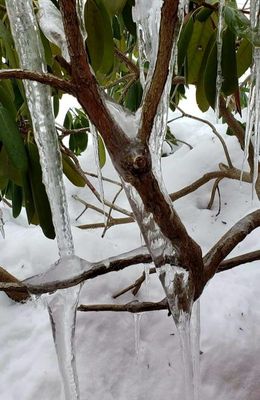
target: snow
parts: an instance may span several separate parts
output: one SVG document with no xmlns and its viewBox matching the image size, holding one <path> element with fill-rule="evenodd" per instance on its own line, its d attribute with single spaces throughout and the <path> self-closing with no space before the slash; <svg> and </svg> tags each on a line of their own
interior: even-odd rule
<svg viewBox="0 0 260 400">
<path fill-rule="evenodd" d="M 138 361 L 135 352 L 134 317 L 127 313 L 77 313 L 76 339 L 77 369 L 82 400 L 143 400 L 174 399 L 183 398 L 181 378 L 179 372 L 181 357 L 176 330 L 166 311 L 143 313 L 141 324 Z M 201 400 L 211 399 L 218 400 L 260 400 L 260 343 L 258 339 L 260 322 L 260 301 L 259 290 L 260 274 L 259 261 L 216 275 L 204 290 L 201 301 Z M 42 400 L 53 399 L 62 400 L 62 393 L 55 351 L 47 311 L 43 305 L 33 300 L 24 305 L 15 304 L 4 294 L 0 292 L 0 344 L 1 348 L 0 367 L 0 388 L 1 400 Z M 193 238 L 201 245 L 204 253 L 240 218 L 260 205 L 256 202 L 252 205 L 250 185 L 236 181 L 223 180 L 220 184 L 221 210 L 217 217 L 218 200 L 216 196 L 212 211 L 206 208 L 210 197 L 213 181 L 189 195 L 175 202 L 175 207 Z M 207 172 L 217 170 L 219 162 L 225 162 L 223 149 L 209 127 L 192 120 L 180 119 L 170 125 L 177 138 L 187 141 L 193 146 L 193 151 L 183 144 L 173 155 L 162 159 L 163 173 L 167 189 L 171 192 L 177 191 Z M 1 202 L 5 227 L 6 240 L 1 237 L 1 250 L 0 265 L 22 280 L 43 271 L 58 259 L 55 241 L 48 240 L 42 234 L 39 227 L 27 226 L 25 214 L 14 220 L 8 207 Z M 91 210 L 86 211 L 76 223 L 76 218 L 82 210 L 82 205 L 70 197 L 75 194 L 87 201 L 97 205 L 96 200 L 87 188 L 75 188 L 66 180 L 67 193 L 76 255 L 84 259 L 95 261 L 122 253 L 140 246 L 139 230 L 135 224 L 117 226 L 109 229 L 102 240 L 101 236 L 102 230 L 80 230 L 75 226 L 93 221 L 103 222 L 102 217 Z M 137 299 L 129 292 L 116 300 L 111 299 L 114 293 L 130 284 L 143 273 L 143 264 L 86 282 L 81 292 L 80 303 L 85 304 L 129 302 Z M 259 249 L 259 228 L 233 251 L 232 256 Z M 226 140 L 234 166 L 241 168 L 243 155 L 235 138 L 230 136 Z M 162 300 L 164 294 L 156 275 L 150 275 L 149 301 Z M 90 148 L 80 157 L 84 170 L 94 171 L 94 157 Z M 199 115 L 193 98 L 180 104 L 186 111 Z M 105 181 L 104 185 L 105 197 L 111 201 L 117 188 Z M 117 177 L 108 160 L 102 171 L 103 176 Z M 141 301 L 147 299 L 145 283 L 136 297 Z M 118 202 L 123 207 L 127 207 L 127 201 L 122 194 Z M 224 136 L 225 128 L 218 124 L 217 129 Z M 213 114 L 209 114 L 209 120 L 215 121 Z M 98 188 L 98 180 L 92 180 Z"/>
</svg>

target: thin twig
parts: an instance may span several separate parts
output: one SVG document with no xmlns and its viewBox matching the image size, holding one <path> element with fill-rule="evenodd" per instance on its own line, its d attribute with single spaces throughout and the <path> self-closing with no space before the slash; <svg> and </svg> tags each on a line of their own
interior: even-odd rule
<svg viewBox="0 0 260 400">
<path fill-rule="evenodd" d="M 122 187 L 122 184 L 121 183 L 106 177 L 105 178 L 102 174 L 102 180 L 107 182 L 112 183 L 118 186 Z M 85 175 L 86 174 L 87 175 L 98 179 L 98 175 L 94 173 L 83 171 Z"/>
<path fill-rule="evenodd" d="M 85 305 L 81 305 L 78 307 L 78 311 L 89 312 L 105 312 L 103 311 L 121 312 L 138 313 L 143 312 L 163 310 L 168 310 L 168 302 L 166 298 L 165 298 L 159 302 L 138 302 L 136 301 L 125 304 L 105 304 Z"/>
<path fill-rule="evenodd" d="M 106 235 L 105 234 L 109 227 L 109 222 L 113 219 L 111 215 L 113 208 L 112 206 L 111 206 L 107 215 L 107 218 L 106 225 L 103 232 L 101 236 L 102 238 Z M 121 187 L 114 197 L 114 199 L 112 201 L 112 205 L 116 204 L 115 203 L 115 202 L 122 191 L 123 189 L 123 187 Z"/>
<path fill-rule="evenodd" d="M 104 210 L 89 203 L 88 203 L 82 199 L 78 196 L 76 195 L 72 195 L 72 198 L 77 201 L 84 205 L 85 207 L 84 211 L 76 218 L 76 222 L 88 208 L 93 210 L 99 213 L 99 214 L 106 215 L 104 216 L 108 217 L 108 213 Z"/>
<path fill-rule="evenodd" d="M 113 226 L 127 224 L 135 222 L 135 220 L 134 219 L 129 217 L 130 218 L 124 217 L 126 218 L 116 218 L 110 219 L 109 223 L 107 224 L 106 224 L 103 222 L 90 224 L 78 225 L 77 227 L 81 229 L 93 229 L 104 228 L 108 225 L 109 228 Z"/>
<path fill-rule="evenodd" d="M 216 191 L 218 188 L 218 186 L 220 182 L 223 178 L 218 178 L 214 183 L 212 190 L 211 197 L 207 207 L 207 209 L 211 209 L 213 205 L 215 197 Z M 219 205 L 219 210 L 217 214 L 218 215 L 220 211 L 220 203 Z"/>
<path fill-rule="evenodd" d="M 224 140 L 220 134 L 219 134 L 214 125 L 207 120 L 192 115 L 187 113 L 183 110 L 177 105 L 174 106 L 183 114 L 184 118 L 185 117 L 196 120 L 208 125 L 211 129 L 213 133 L 217 136 L 222 145 L 227 161 L 230 168 L 233 168 L 233 165 L 228 151 L 227 146 Z"/>
<path fill-rule="evenodd" d="M 75 89 L 73 83 L 57 77 L 54 75 L 47 73 L 41 73 L 33 71 L 18 69 L 6 69 L 0 70 L 0 79 L 20 79 L 36 81 L 41 83 L 46 84 L 57 89 L 70 94 L 74 94 Z"/>
</svg>

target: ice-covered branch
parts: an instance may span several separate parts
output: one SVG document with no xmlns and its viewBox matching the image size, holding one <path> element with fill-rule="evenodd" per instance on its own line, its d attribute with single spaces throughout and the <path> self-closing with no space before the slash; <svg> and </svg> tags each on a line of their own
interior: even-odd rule
<svg viewBox="0 0 260 400">
<path fill-rule="evenodd" d="M 45 84 L 62 91 L 73 95 L 74 90 L 74 86 L 72 82 L 59 78 L 49 73 L 41 73 L 39 72 L 20 69 L 4 69 L 0 71 L 0 79 L 21 79 L 35 81 Z"/>
<path fill-rule="evenodd" d="M 29 299 L 28 288 L 32 294 L 40 294 L 77 285 L 78 283 L 83 282 L 89 279 L 93 279 L 104 274 L 122 270 L 133 265 L 141 263 L 144 264 L 153 262 L 145 247 L 141 247 L 141 248 L 131 251 L 120 256 L 116 257 L 94 264 L 92 268 L 82 274 L 60 282 L 55 282 L 40 286 L 27 285 L 25 281 L 20 281 L 3 268 L 0 268 L 0 291 L 6 292 L 14 301 L 24 301 Z M 222 261 L 220 263 L 217 268 L 217 273 L 226 271 L 246 263 L 252 262 L 260 260 L 260 251 L 255 251 Z M 146 280 L 143 273 L 135 282 L 113 295 L 114 299 L 131 290 L 132 290 L 134 295 L 139 290 L 142 284 Z M 157 270 L 153 267 L 149 269 L 149 274 L 154 274 Z"/>
<path fill-rule="evenodd" d="M 146 263 L 151 262 L 151 257 L 148 252 L 144 246 L 138 249 L 122 254 L 117 257 L 112 257 L 102 261 L 95 263 L 94 262 L 90 268 L 88 263 L 88 269 L 77 275 L 70 277 L 72 278 L 41 284 L 43 285 L 31 285 L 26 283 L 26 280 L 22 282 L 18 283 L 0 283 L 0 291 L 12 290 L 18 292 L 28 292 L 35 294 L 40 294 L 54 291 L 59 289 L 63 289 L 74 286 L 89 279 L 92 279 L 98 276 L 103 275 L 110 272 L 119 271 L 131 265 L 142 263 Z"/>
<path fill-rule="evenodd" d="M 164 2 L 161 11 L 161 18 L 159 36 L 159 44 L 156 63 L 155 67 L 149 88 L 144 98 L 141 121 L 141 126 L 139 130 L 138 135 L 144 143 L 148 142 L 152 129 L 157 110 L 169 73 L 174 37 L 175 28 L 178 21 L 178 8 L 179 2 L 175 0 L 164 0 Z"/>
<path fill-rule="evenodd" d="M 205 283 L 212 278 L 218 269 L 219 265 L 234 248 L 249 234 L 255 229 L 260 226 L 260 210 L 257 210 L 244 217 L 240 220 L 227 232 L 223 235 L 220 239 L 207 254 L 203 257 L 204 267 L 204 281 Z"/>
</svg>

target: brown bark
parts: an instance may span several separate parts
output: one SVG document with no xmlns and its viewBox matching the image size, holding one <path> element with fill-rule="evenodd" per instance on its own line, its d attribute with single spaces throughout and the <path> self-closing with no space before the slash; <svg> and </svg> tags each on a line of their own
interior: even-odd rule
<svg viewBox="0 0 260 400">
<path fill-rule="evenodd" d="M 6 295 L 14 301 L 17 302 L 23 302 L 27 301 L 30 297 L 29 293 L 27 291 L 23 292 L 19 292 L 14 290 L 5 290 Z M 19 280 L 4 269 L 1 266 L 0 268 L 0 283 L 15 283 L 19 284 L 21 283 Z"/>
</svg>

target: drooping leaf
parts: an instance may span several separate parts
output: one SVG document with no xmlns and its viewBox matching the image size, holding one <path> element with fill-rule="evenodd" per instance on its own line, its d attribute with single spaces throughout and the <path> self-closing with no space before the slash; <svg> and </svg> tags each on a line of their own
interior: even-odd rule
<svg viewBox="0 0 260 400">
<path fill-rule="evenodd" d="M 79 187 L 83 187 L 87 184 L 86 183 L 84 179 L 80 174 L 76 168 L 75 165 L 71 159 L 67 155 L 63 154 L 62 153 L 62 157 L 63 171 L 66 176 L 70 181 L 72 183 L 76 186 Z"/>
<path fill-rule="evenodd" d="M 39 156 L 37 146 L 32 142 L 27 143 L 27 148 L 29 157 L 29 161 L 30 167 L 29 174 L 35 208 L 38 216 L 40 225 L 45 236 L 51 239 L 55 239 L 55 232 L 52 220 L 52 216 L 48 198 L 46 192 L 44 184 L 42 182 L 42 172 L 39 160 Z"/>
<path fill-rule="evenodd" d="M 10 159 L 15 167 L 23 173 L 27 172 L 28 166 L 28 161 L 27 156 L 22 137 L 18 129 L 15 121 L 12 116 L 7 109 L 0 105 L 0 139 L 3 143 Z"/>
<path fill-rule="evenodd" d="M 253 51 L 253 47 L 250 41 L 249 42 L 246 38 L 242 39 L 242 40 L 236 53 L 237 63 L 237 73 L 238 77 L 241 77 L 248 69 L 250 67 L 252 63 Z"/>
<path fill-rule="evenodd" d="M 126 108 L 133 112 L 137 111 L 140 105 L 142 100 L 142 96 L 143 92 L 142 87 L 139 81 L 137 82 L 135 82 L 129 89 L 126 96 L 124 104 Z"/>
<path fill-rule="evenodd" d="M 104 164 L 105 166 L 106 158 L 106 152 L 102 137 L 99 134 L 98 136 L 98 152 L 100 168 L 103 168 Z"/>
<path fill-rule="evenodd" d="M 113 35 L 111 23 L 111 20 L 102 1 L 103 0 L 88 0 L 84 10 L 84 17 L 87 34 L 88 34 L 86 42 L 91 64 L 95 72 L 99 72 L 107 75 L 112 71 L 114 63 L 114 48 Z"/>
<path fill-rule="evenodd" d="M 234 33 L 227 27 L 223 33 L 222 42 L 223 40 L 222 48 L 222 52 L 221 65 L 223 81 L 221 90 L 226 96 L 233 94 L 238 88 L 237 66 L 236 49 L 236 37 Z"/>
</svg>

